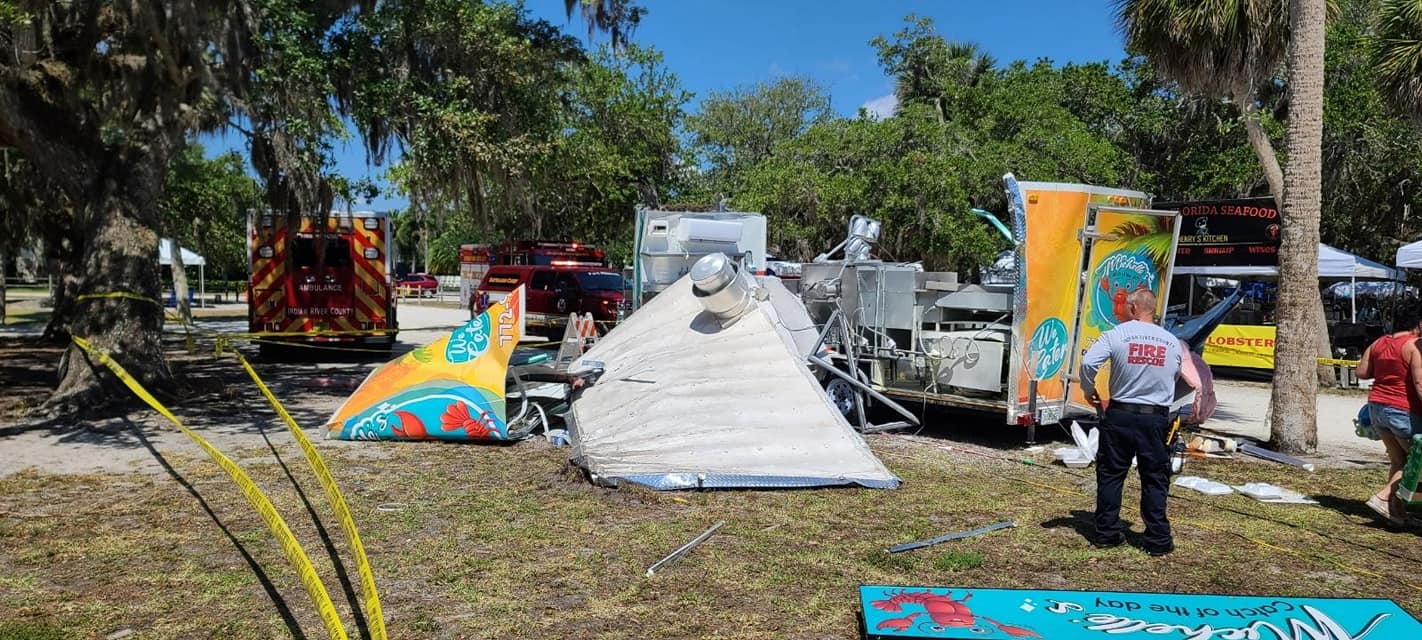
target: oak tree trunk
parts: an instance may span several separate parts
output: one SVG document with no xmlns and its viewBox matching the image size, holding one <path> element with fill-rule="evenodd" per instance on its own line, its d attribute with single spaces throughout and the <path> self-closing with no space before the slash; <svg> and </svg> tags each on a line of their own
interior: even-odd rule
<svg viewBox="0 0 1422 640">
<path fill-rule="evenodd" d="M 1320 239 L 1321 175 L 1326 0 L 1290 0 L 1291 39 L 1289 47 L 1289 70 L 1290 114 L 1287 137 L 1289 156 L 1284 178 L 1277 314 L 1278 334 L 1270 412 L 1271 444 L 1282 453 L 1304 453 L 1313 451 L 1317 444 L 1317 348 L 1320 326 L 1317 252 Z"/>
<path fill-rule="evenodd" d="M 172 388 L 172 376 L 165 359 L 161 341 L 163 317 L 157 259 L 160 198 L 167 158 L 146 149 L 129 147 L 104 161 L 94 163 L 104 172 L 95 182 L 90 205 L 78 230 L 85 243 L 85 251 L 79 264 L 74 298 L 69 302 L 76 307 L 67 327 L 69 334 L 83 337 L 112 356 L 151 391 L 162 392 Z M 72 344 L 64 356 L 60 383 L 45 407 L 60 413 L 78 411 L 105 398 L 99 372 L 104 368 Z"/>
</svg>

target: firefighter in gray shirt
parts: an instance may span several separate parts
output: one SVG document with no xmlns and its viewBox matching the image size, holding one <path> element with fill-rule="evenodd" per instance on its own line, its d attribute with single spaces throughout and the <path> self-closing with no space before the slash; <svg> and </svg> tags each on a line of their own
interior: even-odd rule
<svg viewBox="0 0 1422 640">
<path fill-rule="evenodd" d="M 1118 546 L 1126 541 L 1119 515 L 1123 486 L 1133 458 L 1137 458 L 1142 491 L 1140 512 L 1146 528 L 1142 548 L 1153 557 L 1170 553 L 1174 547 L 1166 511 L 1170 465 L 1166 441 L 1170 428 L 1170 407 L 1175 399 L 1176 379 L 1181 376 L 1192 389 L 1199 390 L 1200 383 L 1192 368 L 1182 369 L 1183 346 L 1177 337 L 1154 323 L 1157 297 L 1143 288 L 1130 294 L 1127 301 L 1129 320 L 1102 334 L 1083 356 L 1080 371 L 1082 389 L 1091 404 L 1101 410 L 1103 401 L 1096 389 L 1096 376 L 1105 362 L 1110 361 L 1109 402 L 1105 409 L 1096 463 L 1097 495 L 1094 545 L 1105 548 Z"/>
</svg>

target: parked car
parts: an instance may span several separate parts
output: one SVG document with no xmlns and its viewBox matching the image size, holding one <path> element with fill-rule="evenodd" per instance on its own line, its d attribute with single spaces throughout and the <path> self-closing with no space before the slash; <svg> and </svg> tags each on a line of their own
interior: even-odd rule
<svg viewBox="0 0 1422 640">
<path fill-rule="evenodd" d="M 561 328 L 571 313 L 589 314 L 604 327 L 621 319 L 629 309 L 624 296 L 624 280 L 621 274 L 604 267 L 520 265 L 498 265 L 490 268 L 479 286 L 477 295 L 471 296 L 471 314 L 477 314 L 490 304 L 501 300 L 520 285 L 527 285 L 525 292 L 525 317 L 529 324 Z"/>
<path fill-rule="evenodd" d="M 438 293 L 439 283 L 436 277 L 422 273 L 413 273 L 397 278 L 396 289 L 402 294 L 407 295 L 412 294 L 419 297 L 434 296 Z"/>
</svg>

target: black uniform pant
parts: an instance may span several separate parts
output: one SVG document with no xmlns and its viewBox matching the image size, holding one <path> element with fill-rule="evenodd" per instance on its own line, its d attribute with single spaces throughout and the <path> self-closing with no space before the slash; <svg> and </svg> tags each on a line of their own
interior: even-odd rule
<svg viewBox="0 0 1422 640">
<path fill-rule="evenodd" d="M 1167 500 L 1169 485 L 1169 455 L 1165 441 L 1168 434 L 1169 420 L 1168 415 L 1140 414 L 1117 408 L 1107 408 L 1102 426 L 1096 463 L 1097 495 L 1095 522 L 1098 540 L 1107 542 L 1119 539 L 1123 534 L 1123 526 L 1119 517 L 1124 483 L 1134 456 L 1137 460 L 1142 490 L 1140 512 L 1145 525 L 1144 547 L 1149 551 L 1166 551 L 1174 548 L 1167 513 Z"/>
</svg>

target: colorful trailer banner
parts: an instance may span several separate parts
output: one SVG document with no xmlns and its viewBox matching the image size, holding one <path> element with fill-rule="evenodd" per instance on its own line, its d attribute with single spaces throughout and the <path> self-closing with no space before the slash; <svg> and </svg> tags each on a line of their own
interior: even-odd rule
<svg viewBox="0 0 1422 640">
<path fill-rule="evenodd" d="M 865 635 L 869 639 L 916 638 L 989 640 L 993 639 L 1100 640 L 1119 638 L 1147 638 L 1165 640 L 1397 640 L 1422 637 L 1422 625 L 1391 599 L 1342 599 L 1033 590 L 860 586 L 860 596 Z"/>
<path fill-rule="evenodd" d="M 522 286 L 449 335 L 376 368 L 327 422 L 327 437 L 348 440 L 503 440 L 508 438 L 504 394 L 509 361 L 523 334 L 523 290 Z"/>
<path fill-rule="evenodd" d="M 1276 326 L 1236 325 L 1219 325 L 1207 339 L 1203 354 L 1206 363 L 1212 366 L 1235 367 L 1272 370 L 1274 366 L 1274 349 L 1276 334 Z"/>
<path fill-rule="evenodd" d="M 1074 371 L 1083 355 L 1104 332 L 1130 319 L 1127 314 L 1127 297 L 1137 290 L 1149 290 L 1157 296 L 1157 316 L 1161 315 L 1167 298 L 1178 230 L 1178 217 L 1172 212 L 1129 211 L 1099 208 L 1092 221 L 1096 234 L 1104 237 L 1091 241 L 1086 272 L 1086 288 L 1082 297 L 1082 314 L 1078 335 L 1078 347 L 1068 364 Z M 1080 385 L 1075 385 L 1072 395 L 1072 406 L 1089 410 Z M 1106 385 L 1098 385 L 1104 393 Z M 1102 373 L 1103 379 L 1110 373 Z"/>
<path fill-rule="evenodd" d="M 1010 173 L 1004 178 L 1017 246 L 1017 285 L 1014 292 L 1014 344 L 1026 344 L 1025 352 L 1014 348 L 1011 358 L 1012 373 L 1008 377 L 1009 392 L 1008 423 L 1028 414 L 1031 383 L 1037 381 L 1037 406 L 1043 422 L 1055 422 L 1064 409 L 1073 348 L 1077 340 L 1078 313 L 1081 309 L 1081 266 L 1083 262 L 1082 233 L 1088 222 L 1089 206 L 1148 207 L 1150 198 L 1144 193 L 1076 184 L 1017 182 Z"/>
</svg>

